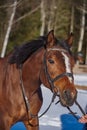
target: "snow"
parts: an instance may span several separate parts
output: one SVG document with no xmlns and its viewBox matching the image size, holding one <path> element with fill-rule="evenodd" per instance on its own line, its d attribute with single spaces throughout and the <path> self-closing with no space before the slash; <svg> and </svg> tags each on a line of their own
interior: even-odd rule
<svg viewBox="0 0 87 130">
<path fill-rule="evenodd" d="M 74 78 L 75 84 L 80 85 L 87 86 L 87 74 L 81 74 L 79 75 L 74 75 Z"/>
<path fill-rule="evenodd" d="M 44 116 L 39 119 L 40 123 L 40 130 L 83 130 L 84 126 L 84 124 L 79 123 L 70 113 L 69 115 L 69 111 L 64 107 L 60 105 L 62 104 L 58 104 L 56 105 L 54 104 L 58 101 L 57 97 L 55 100 L 55 103 L 53 103 L 49 110 Z M 51 102 L 52 94 L 49 89 L 48 89 L 42 85 L 41 86 L 43 94 L 43 97 L 44 101 L 41 109 L 39 113 L 39 115 L 44 112 L 50 103 Z M 80 104 L 84 110 L 85 110 L 85 109 L 87 102 L 87 91 L 82 90 L 78 90 L 78 93 L 77 100 Z M 74 75 L 75 84 L 86 86 L 87 86 L 87 76 L 86 74 L 84 75 Z M 12 130 L 16 130 L 20 129 L 21 130 L 26 130 L 26 129 L 22 123 L 21 122 L 16 124 L 10 129 Z M 77 116 L 80 117 L 82 116 L 82 114 L 76 105 L 75 104 L 70 108 L 75 112 L 77 112 Z"/>
</svg>

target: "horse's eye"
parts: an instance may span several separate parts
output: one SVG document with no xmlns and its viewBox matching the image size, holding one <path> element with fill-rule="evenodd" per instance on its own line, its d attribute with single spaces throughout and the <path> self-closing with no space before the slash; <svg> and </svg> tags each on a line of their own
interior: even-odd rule
<svg viewBox="0 0 87 130">
<path fill-rule="evenodd" d="M 51 59 L 48 59 L 48 62 L 52 64 L 55 62 Z"/>
</svg>

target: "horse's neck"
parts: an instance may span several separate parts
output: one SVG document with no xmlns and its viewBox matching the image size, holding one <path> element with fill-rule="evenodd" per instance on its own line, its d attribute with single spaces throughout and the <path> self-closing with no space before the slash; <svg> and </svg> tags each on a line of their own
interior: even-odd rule
<svg viewBox="0 0 87 130">
<path fill-rule="evenodd" d="M 43 47 L 42 49 L 40 49 L 37 51 L 24 63 L 23 68 L 23 78 L 24 84 L 29 91 L 30 88 L 30 91 L 34 91 L 36 89 L 40 86 L 40 78 L 39 80 L 40 76 L 40 73 L 43 62 L 44 51 Z"/>
</svg>

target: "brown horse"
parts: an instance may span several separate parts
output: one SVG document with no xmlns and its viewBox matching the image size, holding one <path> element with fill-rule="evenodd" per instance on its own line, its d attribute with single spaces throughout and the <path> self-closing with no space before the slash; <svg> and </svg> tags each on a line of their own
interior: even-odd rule
<svg viewBox="0 0 87 130">
<path fill-rule="evenodd" d="M 76 98 L 77 93 L 74 84 L 73 74 L 72 71 L 73 63 L 73 58 L 72 54 L 70 50 L 70 47 L 72 43 L 72 34 L 67 40 L 63 41 L 60 41 L 55 38 L 54 35 L 53 31 L 50 31 L 46 37 L 41 37 L 36 40 L 34 40 L 21 46 L 17 48 L 10 54 L 4 58 L 0 60 L 0 90 L 0 130 L 9 130 L 12 125 L 19 121 L 23 121 L 25 125 L 27 130 L 38 130 L 39 125 L 38 116 L 37 116 L 40 109 L 43 101 L 42 94 L 40 86 L 43 83 L 46 87 L 50 89 L 56 97 L 59 93 L 60 100 L 62 105 L 67 106 L 72 106 Z"/>
</svg>

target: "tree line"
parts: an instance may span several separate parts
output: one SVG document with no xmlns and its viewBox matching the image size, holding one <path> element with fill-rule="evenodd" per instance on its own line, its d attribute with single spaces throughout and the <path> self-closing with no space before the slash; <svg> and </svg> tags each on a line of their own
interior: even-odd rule
<svg viewBox="0 0 87 130">
<path fill-rule="evenodd" d="M 14 47 L 15 46 L 23 43 L 24 42 L 28 41 L 37 37 L 40 35 L 45 35 L 50 31 L 48 30 L 54 29 L 56 37 L 57 37 L 60 39 L 66 39 L 70 32 L 73 32 L 74 34 L 74 44 L 72 49 L 74 53 L 81 52 L 82 52 L 84 56 L 85 62 L 87 65 L 87 43 L 86 45 L 87 39 L 87 1 L 85 0 L 50 0 L 25 0 L 0 0 L 0 52 L 2 52 L 3 45 L 7 42 L 6 53 L 7 53 L 13 49 Z M 11 19 L 12 13 L 14 13 L 14 16 L 12 22 Z M 14 8 L 14 3 L 17 2 L 15 7 L 15 11 L 13 10 Z M 9 25 L 10 21 L 12 23 Z M 9 28 L 8 26 L 10 26 L 10 30 Z M 5 35 L 7 34 L 8 36 Z"/>
</svg>

